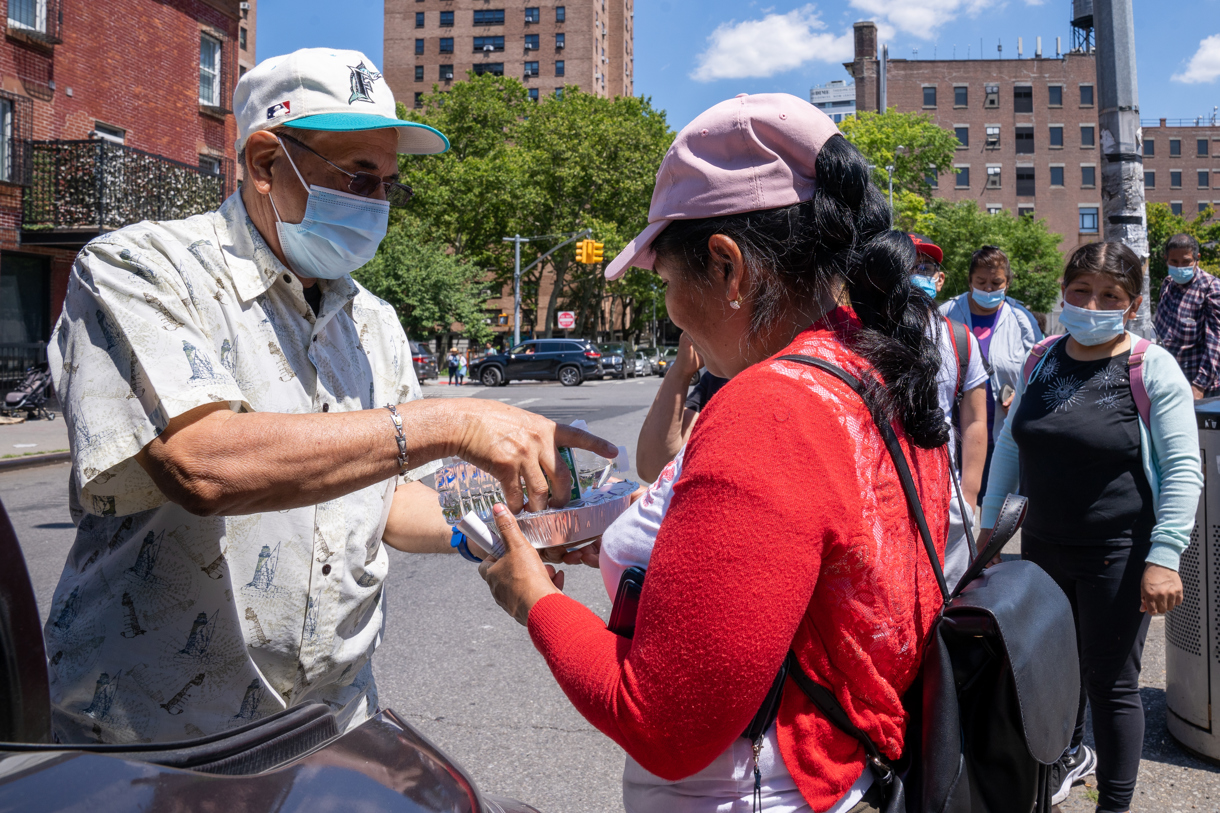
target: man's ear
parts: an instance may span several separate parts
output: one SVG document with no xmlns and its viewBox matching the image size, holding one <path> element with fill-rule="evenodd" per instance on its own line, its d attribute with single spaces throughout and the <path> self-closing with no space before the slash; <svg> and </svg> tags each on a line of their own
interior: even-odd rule
<svg viewBox="0 0 1220 813">
<path fill-rule="evenodd" d="M 269 131 L 257 131 L 249 136 L 245 145 L 247 183 L 251 183 L 259 194 L 269 195 L 273 175 L 272 166 L 282 147 L 277 137 Z"/>
</svg>

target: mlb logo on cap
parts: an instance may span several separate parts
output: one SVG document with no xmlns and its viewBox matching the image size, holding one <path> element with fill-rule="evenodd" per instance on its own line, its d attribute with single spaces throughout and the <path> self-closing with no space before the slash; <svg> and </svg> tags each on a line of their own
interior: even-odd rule
<svg viewBox="0 0 1220 813">
<path fill-rule="evenodd" d="M 274 127 L 347 132 L 394 128 L 399 132 L 398 152 L 409 154 L 435 154 L 445 152 L 450 146 L 443 134 L 427 125 L 398 119 L 393 94 L 382 74 L 367 56 L 357 51 L 312 48 L 264 60 L 241 78 L 234 92 L 234 109 L 238 127 L 237 150 L 241 152 L 250 133 Z"/>
</svg>

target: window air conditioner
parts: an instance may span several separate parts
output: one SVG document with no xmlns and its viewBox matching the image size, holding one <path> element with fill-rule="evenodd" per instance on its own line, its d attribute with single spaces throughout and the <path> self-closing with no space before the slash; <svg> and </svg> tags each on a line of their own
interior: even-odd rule
<svg viewBox="0 0 1220 813">
<path fill-rule="evenodd" d="M 241 11 L 250 11 L 250 2 L 242 2 L 238 5 Z"/>
</svg>

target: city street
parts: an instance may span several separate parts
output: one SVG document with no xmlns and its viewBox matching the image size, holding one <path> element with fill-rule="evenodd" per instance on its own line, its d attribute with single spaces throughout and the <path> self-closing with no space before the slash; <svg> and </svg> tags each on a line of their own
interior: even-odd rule
<svg viewBox="0 0 1220 813">
<path fill-rule="evenodd" d="M 524 630 L 495 605 L 474 566 L 454 556 L 411 556 L 391 552 L 393 562 L 387 584 L 388 618 L 386 636 L 374 661 L 382 706 L 393 708 L 459 761 L 485 790 L 524 799 L 546 813 L 597 813 L 621 810 L 622 751 L 578 716 L 556 685 Z M 1164 698 L 1164 622 L 1155 619 L 1145 649 L 1143 696 L 1148 718 L 1140 780 L 1133 811 L 1212 810 L 1220 808 L 1220 772 L 1183 753 L 1166 734 Z M 564 422 L 584 418 L 593 432 L 634 451 L 637 433 L 661 379 L 651 378 L 593 382 L 569 389 L 556 383 L 516 384 L 501 388 L 424 386 L 425 397 L 474 397 L 501 400 Z M 0 473 L 0 494 L 21 539 L 44 619 L 73 533 L 67 510 L 67 464 Z M 597 571 L 568 567 L 566 591 L 605 617 L 610 606 Z M 1095 782 L 1074 790 L 1062 813 L 1092 813 Z"/>
</svg>

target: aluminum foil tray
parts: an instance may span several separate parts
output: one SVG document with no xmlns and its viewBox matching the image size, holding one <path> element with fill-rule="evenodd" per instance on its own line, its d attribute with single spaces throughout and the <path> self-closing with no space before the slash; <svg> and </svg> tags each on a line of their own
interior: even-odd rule
<svg viewBox="0 0 1220 813">
<path fill-rule="evenodd" d="M 524 512 L 516 516 L 518 524 L 527 540 L 537 549 L 577 545 L 599 536 L 630 506 L 630 495 L 639 488 L 639 484 L 629 481 L 619 481 L 589 493 L 584 498 L 571 502 L 563 509 L 550 509 L 537 513 Z M 494 530 L 494 522 L 489 526 Z"/>
</svg>

